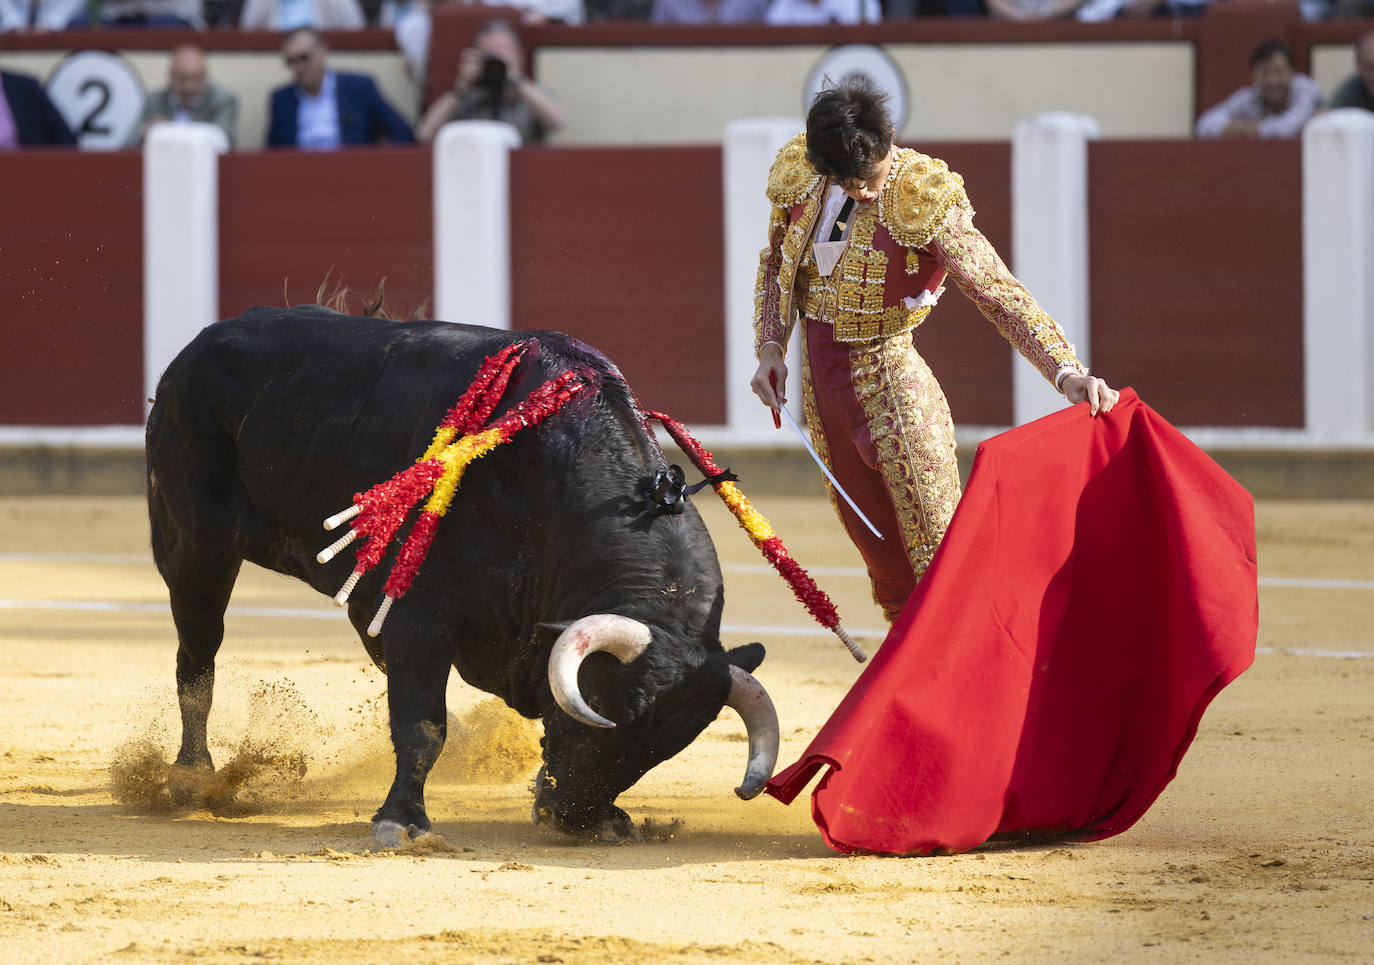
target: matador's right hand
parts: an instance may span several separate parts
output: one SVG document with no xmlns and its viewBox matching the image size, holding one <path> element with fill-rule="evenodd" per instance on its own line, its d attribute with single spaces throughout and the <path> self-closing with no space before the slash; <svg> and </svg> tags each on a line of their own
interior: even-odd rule
<svg viewBox="0 0 1374 965">
<path fill-rule="evenodd" d="M 775 342 L 766 342 L 761 348 L 759 365 L 751 381 L 751 388 L 764 404 L 774 409 L 779 409 L 786 402 L 785 391 L 787 368 L 783 358 L 782 346 Z M 777 386 L 776 392 L 773 385 Z"/>
</svg>

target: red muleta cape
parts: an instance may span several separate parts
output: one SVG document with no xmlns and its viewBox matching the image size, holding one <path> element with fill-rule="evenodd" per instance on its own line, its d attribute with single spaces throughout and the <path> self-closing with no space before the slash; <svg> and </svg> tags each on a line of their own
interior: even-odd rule
<svg viewBox="0 0 1374 965">
<path fill-rule="evenodd" d="M 813 793 L 813 816 L 828 845 L 841 851 L 913 854 L 970 849 L 998 835 L 1043 834 L 1088 841 L 1123 832 L 1139 819 L 1173 777 L 1210 700 L 1253 661 L 1258 625 L 1257 568 L 1253 504 L 1248 492 L 1127 388 L 1112 412 L 1092 419 L 1084 403 L 987 440 L 979 446 L 967 488 L 942 545 L 878 652 L 801 759 L 769 781 L 767 792 L 789 804 L 821 767 L 829 767 Z"/>
</svg>

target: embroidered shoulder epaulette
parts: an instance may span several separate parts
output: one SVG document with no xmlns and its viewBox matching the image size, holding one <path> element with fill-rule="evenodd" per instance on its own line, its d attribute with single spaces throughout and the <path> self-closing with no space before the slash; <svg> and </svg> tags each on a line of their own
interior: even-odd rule
<svg viewBox="0 0 1374 965">
<path fill-rule="evenodd" d="M 806 158 L 806 136 L 804 131 L 791 138 L 779 151 L 770 169 L 766 190 L 767 197 L 775 206 L 790 207 L 802 200 L 819 179 L 819 175 Z"/>
<path fill-rule="evenodd" d="M 911 149 L 898 149 L 894 161 L 894 170 L 879 199 L 879 218 L 898 242 L 908 247 L 917 248 L 926 246 L 938 232 L 950 208 L 969 205 L 961 176 L 950 170 L 945 162 Z"/>
</svg>

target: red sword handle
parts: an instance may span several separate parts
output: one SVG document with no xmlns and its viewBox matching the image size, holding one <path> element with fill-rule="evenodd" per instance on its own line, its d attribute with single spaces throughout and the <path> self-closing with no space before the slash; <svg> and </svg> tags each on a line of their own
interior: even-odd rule
<svg viewBox="0 0 1374 965">
<path fill-rule="evenodd" d="M 776 370 L 770 370 L 769 379 L 771 388 L 773 389 L 776 400 L 777 394 L 777 381 Z M 781 416 L 777 409 L 770 409 L 776 430 L 781 428 Z"/>
</svg>

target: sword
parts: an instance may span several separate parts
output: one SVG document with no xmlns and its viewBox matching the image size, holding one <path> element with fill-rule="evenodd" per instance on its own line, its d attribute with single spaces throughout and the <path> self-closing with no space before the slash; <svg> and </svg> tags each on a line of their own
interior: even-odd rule
<svg viewBox="0 0 1374 965">
<path fill-rule="evenodd" d="M 834 488 L 858 517 L 878 539 L 883 540 L 882 534 L 858 507 L 815 451 L 805 433 L 785 406 L 781 405 L 773 411 L 773 417 L 776 425 L 779 419 L 778 412 L 785 418 L 807 451 Z M 770 371 L 770 382 L 776 394 L 776 376 Z"/>
</svg>

